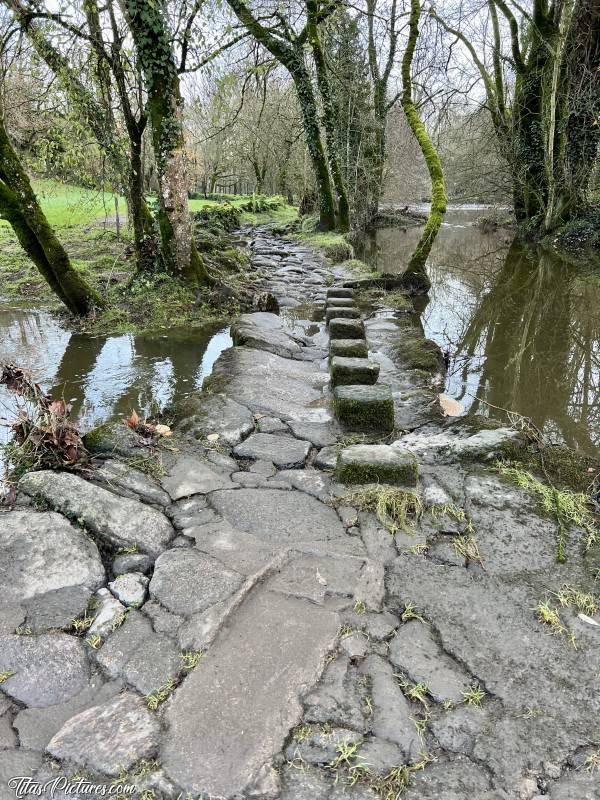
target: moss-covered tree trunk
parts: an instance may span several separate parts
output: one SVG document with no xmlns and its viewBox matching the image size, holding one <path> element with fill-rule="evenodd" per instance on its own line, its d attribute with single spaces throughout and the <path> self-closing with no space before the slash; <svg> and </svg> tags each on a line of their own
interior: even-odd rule
<svg viewBox="0 0 600 800">
<path fill-rule="evenodd" d="M 275 36 L 255 18 L 244 0 L 226 0 L 238 18 L 255 39 L 271 53 L 288 71 L 295 85 L 301 112 L 304 134 L 314 173 L 319 197 L 319 219 L 318 228 L 325 231 L 334 230 L 336 226 L 336 213 L 328 161 L 322 141 L 317 104 L 310 75 L 304 61 L 304 48 L 302 40 L 285 40 L 279 36 Z"/>
<path fill-rule="evenodd" d="M 0 114 L 0 217 L 8 221 L 22 246 L 55 293 L 74 315 L 82 316 L 103 305 L 102 299 L 72 267 L 68 255 L 49 224 L 37 200 L 28 177 L 9 139 Z"/>
<path fill-rule="evenodd" d="M 341 167 L 339 155 L 334 104 L 326 60 L 320 38 L 317 20 L 318 4 L 317 0 L 307 0 L 306 4 L 308 21 L 308 37 L 311 47 L 316 68 L 317 82 L 321 99 L 323 126 L 325 131 L 329 164 L 334 185 L 337 196 L 337 228 L 342 231 L 348 231 L 350 227 L 350 213 L 347 189 Z"/>
<path fill-rule="evenodd" d="M 425 265 L 446 211 L 447 201 L 444 176 L 440 159 L 412 98 L 412 88 L 411 69 L 414 52 L 419 33 L 419 24 L 421 9 L 420 0 L 411 0 L 411 11 L 409 23 L 409 37 L 402 64 L 403 91 L 401 101 L 406 118 L 423 154 L 431 180 L 431 209 L 425 227 L 418 243 L 410 259 L 408 267 L 404 275 L 407 286 L 415 293 L 426 293 L 430 287 L 430 282 L 425 269 Z"/>
<path fill-rule="evenodd" d="M 152 139 L 157 169 L 160 205 L 158 215 L 163 260 L 167 271 L 191 287 L 199 288 L 212 282 L 194 242 L 188 205 L 187 170 L 182 119 L 183 104 L 178 73 L 175 64 L 165 16 L 167 7 L 161 2 L 145 2 L 141 0 L 122 0 L 122 4 L 137 52 L 148 96 L 148 113 L 152 130 Z"/>
<path fill-rule="evenodd" d="M 103 103 L 98 102 L 93 93 L 84 84 L 80 77 L 46 34 L 40 23 L 32 19 L 28 11 L 19 0 L 4 0 L 11 9 L 19 25 L 28 38 L 37 54 L 57 77 L 69 100 L 91 132 L 107 159 L 114 177 L 118 184 L 117 189 L 124 193 L 133 228 L 137 270 L 144 271 L 150 264 L 148 255 L 156 249 L 154 242 L 156 238 L 154 222 L 144 196 L 139 145 L 143 131 L 143 125 L 131 125 L 132 121 L 125 114 L 128 132 L 130 136 L 129 149 L 126 141 L 118 131 L 110 109 L 110 87 L 107 83 L 107 61 L 97 58 Z M 87 0 L 88 21 L 92 22 L 90 36 L 98 35 L 99 23 L 93 10 L 97 4 Z M 100 47 L 100 43 L 96 41 L 96 47 Z"/>
</svg>

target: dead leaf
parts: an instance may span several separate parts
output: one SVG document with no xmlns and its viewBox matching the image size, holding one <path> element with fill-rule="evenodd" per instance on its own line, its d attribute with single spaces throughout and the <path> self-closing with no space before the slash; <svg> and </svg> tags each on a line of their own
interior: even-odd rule
<svg viewBox="0 0 600 800">
<path fill-rule="evenodd" d="M 168 425 L 162 424 L 157 424 L 154 428 L 156 434 L 166 437 L 172 435 L 172 430 Z"/>
<path fill-rule="evenodd" d="M 444 416 L 452 416 L 450 417 L 460 416 L 465 410 L 464 406 L 456 400 L 444 394 L 440 394 L 438 399 Z"/>
<path fill-rule="evenodd" d="M 139 416 L 134 409 L 129 417 L 126 417 L 124 421 L 127 426 L 135 430 L 139 424 L 140 420 Z"/>
</svg>

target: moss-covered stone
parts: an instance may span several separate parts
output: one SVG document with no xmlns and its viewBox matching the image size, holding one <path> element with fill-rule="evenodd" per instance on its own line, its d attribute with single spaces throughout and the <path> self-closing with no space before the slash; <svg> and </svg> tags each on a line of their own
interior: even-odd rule
<svg viewBox="0 0 600 800">
<path fill-rule="evenodd" d="M 326 297 L 328 300 L 332 298 L 344 298 L 349 299 L 354 298 L 355 290 L 351 288 L 337 287 L 332 287 L 328 289 L 327 288 Z"/>
<path fill-rule="evenodd" d="M 349 358 L 367 358 L 368 354 L 368 349 L 366 340 L 362 339 L 335 339 L 331 338 L 329 345 L 329 353 L 330 361 L 334 356 L 339 356 Z"/>
<path fill-rule="evenodd" d="M 359 319 L 348 319 L 338 317 L 328 320 L 330 339 L 365 339 L 365 330 L 363 321 Z"/>
<path fill-rule="evenodd" d="M 328 258 L 335 264 L 340 263 L 349 259 L 352 259 L 354 255 L 354 251 L 352 245 L 344 241 L 330 243 L 323 247 L 324 255 Z"/>
<path fill-rule="evenodd" d="M 364 357 L 352 358 L 336 356 L 331 359 L 330 366 L 331 382 L 332 386 L 345 385 L 371 385 L 376 383 L 379 376 L 380 366 L 377 362 Z"/>
<path fill-rule="evenodd" d="M 333 297 L 327 299 L 326 308 L 332 308 L 336 307 L 341 308 L 355 308 L 355 302 L 353 298 Z"/>
<path fill-rule="evenodd" d="M 333 306 L 335 307 L 329 307 L 326 312 L 326 319 L 327 325 L 333 319 L 360 319 L 360 312 L 355 308 Z"/>
<path fill-rule="evenodd" d="M 348 430 L 360 432 L 373 432 L 390 433 L 394 427 L 394 406 L 390 386 L 380 384 L 371 386 L 357 385 L 339 386 L 334 389 L 334 408 L 339 421 Z"/>
<path fill-rule="evenodd" d="M 441 349 L 434 341 L 418 336 L 410 336 L 400 340 L 396 346 L 396 353 L 402 359 L 403 365 L 411 369 L 422 370 L 427 373 L 443 372 L 445 368 L 443 355 Z"/>
<path fill-rule="evenodd" d="M 347 484 L 385 483 L 404 486 L 416 486 L 418 477 L 418 466 L 414 455 L 404 448 L 397 448 L 386 445 L 364 445 L 360 444 L 347 447 L 339 454 L 335 472 L 335 476 L 338 481 Z"/>
</svg>

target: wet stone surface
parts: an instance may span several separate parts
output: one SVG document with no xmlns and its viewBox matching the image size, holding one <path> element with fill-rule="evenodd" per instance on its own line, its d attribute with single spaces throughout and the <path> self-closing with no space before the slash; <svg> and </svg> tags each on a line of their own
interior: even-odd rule
<svg viewBox="0 0 600 800">
<path fill-rule="evenodd" d="M 333 266 L 303 243 L 277 238 L 266 229 L 243 229 L 256 290 L 276 297 L 282 312 L 243 315 L 232 328 L 234 347 L 222 353 L 203 389 L 185 400 L 169 447 L 157 453 L 123 425 L 107 426 L 89 440 L 105 460 L 89 479 L 65 473 L 30 473 L 20 482 L 16 509 L 0 516 L 0 798 L 6 797 L 11 776 L 85 773 L 100 783 L 146 768 L 137 781 L 140 796 L 164 800 L 211 795 L 226 800 L 379 800 L 403 790 L 406 800 L 590 800 L 598 797 L 598 770 L 590 771 L 600 745 L 600 706 L 595 689 L 600 668 L 600 629 L 578 618 L 576 608 L 559 607 L 562 631 L 552 636 L 533 610 L 565 584 L 598 594 L 583 558 L 581 531 L 567 530 L 568 562 L 555 562 L 556 526 L 524 491 L 504 482 L 493 469 L 497 454 L 517 436 L 512 430 L 480 430 L 444 423 L 436 414 L 431 379 L 409 365 L 398 344 L 419 335 L 413 315 L 380 307 L 366 321 L 334 318 L 326 328 L 325 307 L 353 309 L 354 290 L 339 286 L 353 277 L 345 265 Z M 336 388 L 353 405 L 349 427 L 337 423 L 329 380 L 329 357 L 367 361 L 366 327 L 370 354 L 381 368 L 377 385 Z M 347 495 L 364 485 L 385 487 L 400 502 L 406 487 L 419 493 L 423 514 L 391 529 L 383 509 Z M 126 466 L 132 456 L 154 465 L 153 476 Z"/>
</svg>

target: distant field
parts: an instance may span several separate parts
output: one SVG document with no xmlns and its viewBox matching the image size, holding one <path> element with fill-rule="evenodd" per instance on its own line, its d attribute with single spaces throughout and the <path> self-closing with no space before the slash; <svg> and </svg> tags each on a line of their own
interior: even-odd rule
<svg viewBox="0 0 600 800">
<path fill-rule="evenodd" d="M 58 227 L 85 225 L 106 218 L 115 218 L 114 195 L 96 190 L 90 190 L 48 179 L 32 180 L 34 190 L 51 225 Z M 275 219 L 284 222 L 295 217 L 296 211 L 288 206 L 266 215 L 244 215 L 258 222 Z M 197 211 L 208 206 L 212 207 L 220 205 L 216 200 L 192 199 L 189 203 L 190 211 Z M 250 200 L 250 196 L 241 196 L 228 201 L 231 205 L 238 206 Z M 119 204 L 120 215 L 125 216 L 125 204 L 122 197 Z M 0 220 L 0 225 L 9 226 L 6 222 Z"/>
</svg>

